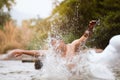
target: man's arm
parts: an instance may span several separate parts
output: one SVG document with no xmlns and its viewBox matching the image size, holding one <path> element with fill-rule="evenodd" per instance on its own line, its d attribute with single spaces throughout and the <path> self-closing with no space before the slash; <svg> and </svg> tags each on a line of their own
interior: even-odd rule
<svg viewBox="0 0 120 80">
<path fill-rule="evenodd" d="M 8 60 L 20 58 L 21 56 L 22 54 L 23 56 L 23 54 L 32 56 L 36 57 L 45 55 L 44 52 L 45 54 L 46 50 L 27 50 L 15 49 L 16 50 L 12 50 L 7 53 L 3 55 L 0 55 L 0 60 Z M 19 56 L 20 56 L 20 57 L 19 57 Z"/>
<path fill-rule="evenodd" d="M 33 56 L 37 57 L 41 55 L 40 54 L 39 50 L 22 50 L 21 53 L 27 55 Z"/>
<path fill-rule="evenodd" d="M 39 54 L 38 50 L 26 50 L 18 49 L 14 49 L 16 50 L 12 50 L 7 53 L 11 56 L 13 56 L 17 57 L 22 55 L 24 55 L 22 54 L 33 56 L 39 56 Z"/>
<path fill-rule="evenodd" d="M 98 23 L 97 22 L 96 20 L 93 20 L 89 22 L 88 28 L 84 33 L 79 39 L 75 40 L 70 44 L 73 46 L 74 46 L 75 50 L 76 51 L 80 45 L 82 46 L 92 34 L 94 26 Z"/>
<path fill-rule="evenodd" d="M 44 53 L 48 50 L 14 50 L 12 53 L 13 55 L 17 57 L 17 56 L 21 56 L 23 54 L 32 56 L 36 57 L 44 55 Z"/>
</svg>

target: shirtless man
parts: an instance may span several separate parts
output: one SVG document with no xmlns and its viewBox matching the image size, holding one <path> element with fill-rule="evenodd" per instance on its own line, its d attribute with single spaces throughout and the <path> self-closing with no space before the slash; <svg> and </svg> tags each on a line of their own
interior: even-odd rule
<svg viewBox="0 0 120 80">
<path fill-rule="evenodd" d="M 69 44 L 65 44 L 64 41 L 60 40 L 52 39 L 51 42 L 52 46 L 54 47 L 55 51 L 59 51 L 62 57 L 70 57 L 74 56 L 76 52 L 77 52 L 79 47 L 83 45 L 91 35 L 93 30 L 94 26 L 98 24 L 98 21 L 97 20 L 93 20 L 89 22 L 88 28 L 80 38 L 75 40 L 71 43 Z M 14 57 L 21 56 L 23 54 L 29 55 L 32 56 L 39 56 L 44 55 L 44 53 L 48 50 L 25 50 L 15 49 L 14 51 L 13 49 L 9 55 L 10 56 L 16 56 Z M 7 58 L 3 58 L 5 59 L 9 59 L 9 57 Z"/>
</svg>

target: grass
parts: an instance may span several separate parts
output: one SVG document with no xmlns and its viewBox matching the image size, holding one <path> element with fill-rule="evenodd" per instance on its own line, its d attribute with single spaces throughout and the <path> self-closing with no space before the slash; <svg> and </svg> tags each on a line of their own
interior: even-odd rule
<svg viewBox="0 0 120 80">
<path fill-rule="evenodd" d="M 25 27 L 19 27 L 15 26 L 13 22 L 11 21 L 9 22 L 7 22 L 3 28 L 3 30 L 0 30 L 0 53 L 6 53 L 6 51 L 13 49 L 19 48 L 20 49 L 25 49 L 26 46 L 31 38 L 32 34 L 31 32 L 32 32 L 29 28 Z"/>
</svg>

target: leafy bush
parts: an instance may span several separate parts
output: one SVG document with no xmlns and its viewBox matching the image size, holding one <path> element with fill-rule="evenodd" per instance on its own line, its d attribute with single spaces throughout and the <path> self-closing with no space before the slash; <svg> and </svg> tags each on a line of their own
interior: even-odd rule
<svg viewBox="0 0 120 80">
<path fill-rule="evenodd" d="M 60 30 L 63 35 L 70 35 L 70 33 L 72 33 L 71 36 L 75 35 L 74 36 L 75 38 L 79 38 L 82 35 L 86 28 L 90 20 L 96 19 L 100 19 L 101 21 L 101 25 L 95 29 L 95 32 L 92 37 L 88 44 L 90 46 L 91 46 L 104 49 L 107 45 L 109 43 L 109 39 L 113 36 L 119 34 L 120 34 L 120 1 L 118 0 L 64 0 L 62 3 L 53 10 L 53 15 L 58 14 L 57 20 L 56 17 L 53 21 L 56 23 L 55 27 L 57 26 L 59 32 Z M 72 38 L 74 37 L 70 37 Z M 69 40 L 68 42 L 70 42 Z M 61 18 L 58 18 L 59 17 Z"/>
</svg>

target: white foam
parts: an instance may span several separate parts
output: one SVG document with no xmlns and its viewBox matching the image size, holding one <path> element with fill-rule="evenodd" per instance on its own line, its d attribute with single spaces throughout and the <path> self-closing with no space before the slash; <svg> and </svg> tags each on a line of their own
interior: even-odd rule
<svg viewBox="0 0 120 80">
<path fill-rule="evenodd" d="M 46 80 L 115 80 L 115 76 L 113 70 L 112 72 L 113 67 L 119 69 L 119 66 L 115 66 L 115 62 L 116 63 L 120 62 L 119 57 L 120 59 L 119 51 L 120 50 L 118 50 L 120 46 L 119 45 L 120 36 L 116 36 L 111 39 L 109 44 L 102 53 L 97 53 L 93 50 L 89 50 L 85 52 L 83 51 L 78 52 L 77 55 L 72 58 L 74 59 L 68 60 L 67 60 L 59 55 L 59 53 L 55 52 L 52 48 L 48 48 L 50 49 L 45 53 L 47 55 L 42 58 L 43 66 L 41 70 L 35 76 L 34 75 L 35 79 Z M 73 64 L 76 66 L 71 69 L 68 68 L 67 64 Z"/>
<path fill-rule="evenodd" d="M 60 57 L 59 55 L 55 55 L 59 53 L 55 53 L 53 50 L 49 49 L 48 53 L 46 53 L 46 56 L 44 60 L 43 61 L 44 65 L 41 71 L 42 75 L 42 77 L 41 75 L 42 80 L 50 80 L 48 79 L 57 80 L 77 80 L 75 79 L 80 80 L 115 80 L 115 78 L 114 74 L 111 69 L 111 65 L 117 60 L 118 60 L 118 57 L 119 53 L 117 49 L 118 49 L 119 45 L 116 44 L 120 42 L 118 41 L 120 37 L 118 35 L 117 37 L 113 37 L 110 41 L 110 43 L 105 49 L 102 53 L 97 53 L 93 50 L 89 50 L 86 52 L 81 51 L 77 54 L 79 55 L 73 56 L 75 57 L 71 60 L 70 61 Z M 73 69 L 69 70 L 67 66 L 65 65 L 69 63 L 71 63 L 75 64 L 75 67 Z"/>
</svg>

